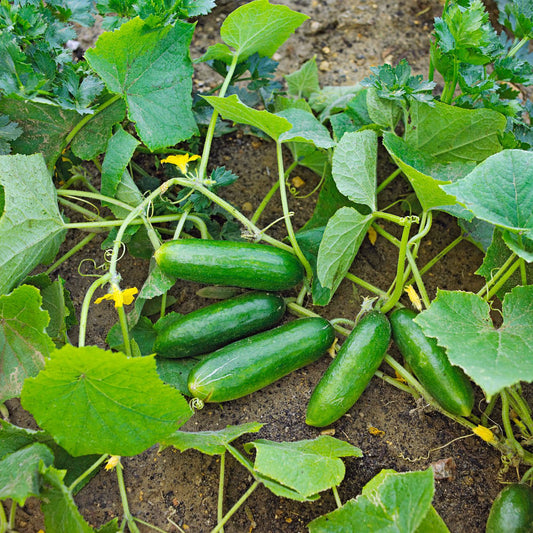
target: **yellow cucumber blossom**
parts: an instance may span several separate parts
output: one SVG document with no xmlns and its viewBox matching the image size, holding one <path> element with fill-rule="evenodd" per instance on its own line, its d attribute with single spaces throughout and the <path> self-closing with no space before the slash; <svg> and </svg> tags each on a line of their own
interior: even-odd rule
<svg viewBox="0 0 533 533">
<path fill-rule="evenodd" d="M 480 425 L 476 426 L 478 427 L 473 428 L 472 432 L 487 442 L 493 442 L 496 440 L 494 435 L 492 431 L 490 429 Z"/>
<path fill-rule="evenodd" d="M 120 459 L 121 457 L 117 455 L 112 455 L 108 460 L 105 467 L 105 470 L 112 470 L 120 463 Z"/>
<path fill-rule="evenodd" d="M 185 174 L 187 170 L 187 166 L 189 162 L 195 160 L 200 159 L 200 155 L 181 154 L 183 155 L 171 155 L 161 161 L 161 163 L 166 163 L 173 164 L 178 167 L 183 174 Z"/>
<path fill-rule="evenodd" d="M 105 300 L 114 300 L 115 304 L 115 308 L 123 307 L 124 304 L 128 305 L 132 303 L 134 299 L 134 295 L 139 292 L 136 287 L 129 288 L 121 291 L 113 287 L 112 293 L 109 293 L 103 296 L 96 299 L 94 304 L 98 304 Z"/>
</svg>

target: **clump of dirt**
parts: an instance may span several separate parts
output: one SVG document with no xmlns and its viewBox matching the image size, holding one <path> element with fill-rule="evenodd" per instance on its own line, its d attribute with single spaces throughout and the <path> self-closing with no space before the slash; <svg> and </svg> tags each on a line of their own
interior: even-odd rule
<svg viewBox="0 0 533 533">
<path fill-rule="evenodd" d="M 363 458 L 346 458 L 346 478 L 338 490 L 342 501 L 354 498 L 368 481 L 384 467 L 403 471 L 424 469 L 438 460 L 448 459 L 453 476 L 437 481 L 434 505 L 452 531 L 483 532 L 491 502 L 499 491 L 500 455 L 459 426 L 375 377 L 355 406 L 332 427 L 335 436 L 362 448 Z M 370 66 L 407 58 L 416 73 L 427 73 L 429 41 L 433 18 L 441 13 L 442 6 L 438 0 L 404 0 L 381 2 L 371 0 L 321 1 L 287 0 L 280 2 L 311 17 L 276 54 L 281 74 L 296 70 L 304 61 L 316 55 L 322 85 L 350 85 L 369 75 Z M 216 525 L 219 458 L 169 449 L 159 452 L 155 447 L 134 458 L 123 458 L 132 514 L 167 531 L 207 532 Z M 218 405 L 208 404 L 194 415 L 182 429 L 190 431 L 223 429 L 227 425 L 255 421 L 265 424 L 258 434 L 247 437 L 286 441 L 315 438 L 321 431 L 305 425 L 305 411 L 310 394 L 329 364 L 328 356 L 245 398 Z M 253 212 L 277 177 L 274 145 L 236 133 L 215 141 L 210 165 L 225 166 L 241 177 L 221 195 L 245 212 Z M 229 533 L 303 532 L 311 520 L 336 508 L 333 495 L 325 492 L 317 502 L 302 503 L 276 497 L 261 485 L 224 528 Z M 484 281 L 473 274 L 482 261 L 482 254 L 472 245 L 463 241 L 429 272 L 424 279 L 431 299 L 438 288 L 478 291 Z M 115 474 L 103 470 L 75 497 L 81 511 L 90 523 L 97 526 L 122 513 Z M 395 276 L 397 251 L 380 237 L 374 245 L 365 239 L 351 272 L 379 287 L 387 288 Z M 193 57 L 199 56 L 211 44 L 219 41 L 219 26 L 226 15 L 244 2 L 222 1 L 211 15 L 199 20 L 193 44 Z M 310 308 L 328 318 L 354 318 L 366 293 L 344 280 L 328 308 Z M 460 235 L 452 218 L 439 214 L 420 251 L 421 265 Z M 92 307 L 87 333 L 88 342 L 105 348 L 105 336 L 117 317 L 110 303 Z M 228 510 L 253 483 L 250 474 L 228 457 L 225 476 L 226 506 Z M 79 254 L 62 265 L 56 272 L 64 278 L 78 310 L 91 279 L 78 275 Z M 188 312 L 211 302 L 195 294 L 201 285 L 179 281 L 171 292 L 179 300 L 178 312 Z M 141 286 L 148 272 L 148 262 L 126 256 L 118 265 L 126 286 Z M 301 227 L 311 216 L 317 196 L 289 199 L 295 228 Z M 33 533 L 44 527 L 36 503 L 31 500 L 19 514 L 19 531 Z M 411 192 L 408 184 L 399 178 L 379 196 L 381 209 Z M 293 174 L 303 179 L 302 194 L 312 191 L 319 179 L 308 170 L 297 168 Z M 279 203 L 275 200 L 258 222 L 263 228 L 282 215 Z M 97 237 L 82 254 L 102 263 L 101 238 Z M 28 419 L 14 401 L 9 403 L 14 423 L 29 424 Z M 383 178 L 394 169 L 385 153 L 380 153 L 379 175 Z M 279 238 L 286 234 L 280 222 L 269 233 Z M 81 237 L 69 235 L 68 248 Z M 204 79 L 200 68 L 195 80 Z M 389 354 L 400 357 L 393 347 Z M 478 400 L 482 405 L 482 394 L 478 391 Z M 142 532 L 151 530 L 141 525 Z"/>
</svg>

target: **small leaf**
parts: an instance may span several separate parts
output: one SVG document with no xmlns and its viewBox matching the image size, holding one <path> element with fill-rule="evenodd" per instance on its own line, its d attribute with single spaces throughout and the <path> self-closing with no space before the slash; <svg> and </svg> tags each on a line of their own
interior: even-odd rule
<svg viewBox="0 0 533 533">
<path fill-rule="evenodd" d="M 376 87 L 370 87 L 366 92 L 366 96 L 367 110 L 369 117 L 374 123 L 391 130 L 394 130 L 402 114 L 402 108 L 398 101 L 382 98 L 378 94 Z"/>
<path fill-rule="evenodd" d="M 317 263 L 318 278 L 323 287 L 331 289 L 332 293 L 336 290 L 352 263 L 372 221 L 372 216 L 361 215 L 358 211 L 350 207 L 343 207 L 336 212 L 328 222 L 320 246 Z"/>
<path fill-rule="evenodd" d="M 205 454 L 212 455 L 221 454 L 226 452 L 226 445 L 231 443 L 234 440 L 247 433 L 257 433 L 263 426 L 263 424 L 253 422 L 234 426 L 228 426 L 224 429 L 217 431 L 187 432 L 177 431 L 168 437 L 162 440 L 162 444 L 168 446 L 173 446 L 183 452 L 189 449 L 195 449 Z"/>
<path fill-rule="evenodd" d="M 292 108 L 277 113 L 277 115 L 286 119 L 290 122 L 292 126 L 290 130 L 281 134 L 279 138 L 281 142 L 295 141 L 304 142 L 309 142 L 318 148 L 322 148 L 326 149 L 335 146 L 335 142 L 331 138 L 327 128 L 316 119 L 313 114 L 302 109 Z"/>
<path fill-rule="evenodd" d="M 54 457 L 52 451 L 45 445 L 36 443 L 9 454 L 0 460 L 0 500 L 11 499 L 23 507 L 27 498 L 40 495 L 40 484 L 39 465 L 42 461 L 47 467 L 52 464 Z"/>
<path fill-rule="evenodd" d="M 256 457 L 254 465 L 254 470 L 263 475 L 280 483 L 304 496 L 309 497 L 341 483 L 345 473 L 344 463 L 338 458 L 351 456 L 362 457 L 361 449 L 329 436 L 322 435 L 313 440 L 306 440 L 291 442 L 275 442 L 261 439 L 247 444 L 245 448 L 248 452 L 253 446 L 256 450 Z"/>
<path fill-rule="evenodd" d="M 67 345 L 53 352 L 45 369 L 35 378 L 26 380 L 22 395 L 23 406 L 32 413 L 40 426 L 53 435 L 57 442 L 74 456 L 95 453 L 129 456 L 138 454 L 173 432 L 190 417 L 192 413 L 186 401 L 176 390 L 162 383 L 157 374 L 154 357 L 129 358 L 119 352 L 109 352 L 93 346 L 78 348 Z"/>
<path fill-rule="evenodd" d="M 533 285 L 515 288 L 505 296 L 502 309 L 503 323 L 498 329 L 494 328 L 490 315 L 490 308 L 488 303 L 475 294 L 455 291 L 439 291 L 436 298 L 428 309 L 419 314 L 415 320 L 423 329 L 426 335 L 437 338 L 438 344 L 446 348 L 448 357 L 451 363 L 461 367 L 485 392 L 489 399 L 504 388 L 522 382 L 533 382 L 533 361 L 530 356 L 533 351 Z"/>
<path fill-rule="evenodd" d="M 189 357 L 177 359 L 171 359 L 160 357 L 156 357 L 157 372 L 162 381 L 176 389 L 185 396 L 191 397 L 191 394 L 188 388 L 188 377 L 193 367 L 196 366 L 201 359 L 200 357 Z"/>
<path fill-rule="evenodd" d="M 0 155 L 6 155 L 10 153 L 11 149 L 10 142 L 18 138 L 22 134 L 22 130 L 16 122 L 12 122 L 7 115 L 0 114 Z"/>
<path fill-rule="evenodd" d="M 45 360 L 54 348 L 54 344 L 46 332 L 46 328 L 49 322 L 49 314 L 41 308 L 42 299 L 38 289 L 27 285 L 23 285 L 14 290 L 11 294 L 0 296 L 0 344 L 2 348 L 0 355 L 0 402 L 20 395 L 25 378 L 37 375 L 44 366 Z"/>
<path fill-rule="evenodd" d="M 286 6 L 269 4 L 268 0 L 255 0 L 238 8 L 227 16 L 220 31 L 223 41 L 234 48 L 240 62 L 244 60 L 255 53 L 264 56 L 271 57 L 276 51 L 309 16 L 293 11 Z"/>
<path fill-rule="evenodd" d="M 295 96 L 298 98 L 308 98 L 312 93 L 320 90 L 318 71 L 316 63 L 316 56 L 315 56 L 304 63 L 300 68 L 300 69 L 285 76 L 287 83 L 289 95 Z"/>
<path fill-rule="evenodd" d="M 345 134 L 334 151 L 332 167 L 332 172 L 334 180 L 339 192 L 355 203 L 366 205 L 373 211 L 377 209 L 376 194 L 377 134 L 370 129 L 358 132 Z"/>
</svg>

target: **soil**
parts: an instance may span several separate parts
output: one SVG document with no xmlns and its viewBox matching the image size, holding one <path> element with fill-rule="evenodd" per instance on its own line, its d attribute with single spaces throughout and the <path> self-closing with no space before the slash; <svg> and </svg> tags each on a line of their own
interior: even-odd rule
<svg viewBox="0 0 533 533">
<path fill-rule="evenodd" d="M 417 403 L 408 395 L 375 378 L 355 406 L 330 429 L 335 436 L 361 448 L 364 457 L 345 459 L 346 476 L 338 491 L 343 502 L 356 496 L 368 481 L 383 468 L 405 471 L 424 469 L 437 461 L 446 460 L 453 465 L 453 476 L 436 482 L 434 505 L 452 532 L 483 532 L 490 505 L 499 490 L 502 465 L 499 454 L 457 424 Z M 368 75 L 370 66 L 407 58 L 415 73 L 427 73 L 429 39 L 433 18 L 440 15 L 442 7 L 438 0 L 400 0 L 379 2 L 371 0 L 319 1 L 296 0 L 280 2 L 311 17 L 277 53 L 280 74 L 290 73 L 315 54 L 322 85 L 352 85 Z M 155 447 L 136 457 L 123 459 L 132 514 L 167 531 L 209 532 L 216 523 L 219 458 L 168 449 L 160 452 Z M 265 424 L 259 433 L 236 442 L 260 438 L 283 441 L 315 438 L 321 431 L 305 425 L 305 411 L 309 395 L 327 367 L 329 359 L 325 358 L 247 397 L 218 405 L 208 404 L 181 429 L 189 431 L 222 429 L 227 425 L 255 421 Z M 275 150 L 272 144 L 239 134 L 215 140 L 211 162 L 213 166 L 225 165 L 241 178 L 221 194 L 246 213 L 254 210 L 276 178 Z M 332 493 L 325 492 L 317 502 L 304 503 L 278 498 L 261 485 L 227 524 L 226 533 L 304 532 L 309 521 L 336 508 Z M 423 278 L 431 299 L 438 288 L 477 291 L 484 280 L 473 274 L 483 259 L 480 250 L 464 241 Z M 115 474 L 102 471 L 75 497 L 82 513 L 91 524 L 97 526 L 122 513 Z M 380 237 L 373 246 L 366 238 L 352 268 L 352 273 L 385 289 L 395 277 L 396 250 Z M 193 57 L 199 56 L 208 45 L 218 41 L 218 28 L 226 15 L 244 2 L 224 1 L 209 16 L 199 19 L 192 50 Z M 305 305 L 326 317 L 354 318 L 366 293 L 345 280 L 328 308 L 314 308 L 309 301 Z M 439 214 L 421 250 L 421 265 L 457 237 L 459 231 L 453 219 Z M 252 483 L 251 475 L 231 458 L 226 459 L 225 510 L 229 509 Z M 108 326 L 117 320 L 112 304 L 92 307 L 87 334 L 88 343 L 104 347 Z M 78 310 L 92 278 L 79 277 L 77 270 L 82 257 L 78 254 L 56 270 L 66 281 Z M 210 303 L 195 294 L 201 285 L 178 281 L 172 292 L 180 303 L 174 309 L 185 313 Z M 118 264 L 126 286 L 141 286 L 147 274 L 148 261 L 126 257 Z M 18 530 L 23 533 L 34 533 L 44 526 L 35 500 L 18 511 Z M 299 229 L 311 215 L 316 199 L 316 194 L 306 199 L 290 198 L 294 226 Z M 399 178 L 379 196 L 380 208 L 411 192 L 408 184 Z M 299 167 L 292 173 L 306 182 L 300 191 L 309 193 L 317 183 L 317 176 Z M 82 254 L 102 263 L 101 238 L 97 237 Z M 281 207 L 275 202 L 259 222 L 263 227 L 280 217 Z M 13 423 L 28 424 L 28 418 L 13 400 L 9 404 Z M 384 178 L 394 169 L 384 153 L 380 153 L 379 175 Z M 213 83 L 200 68 L 195 77 L 197 85 Z M 285 236 L 279 222 L 270 232 L 275 237 Z M 81 238 L 70 234 L 66 249 Z M 512 470 L 504 477 L 513 481 L 516 475 Z M 393 346 L 389 354 L 400 357 Z M 477 405 L 483 407 L 480 390 Z M 152 531 L 141 525 L 141 532 Z M 380 429 L 377 435 L 370 428 Z"/>
</svg>

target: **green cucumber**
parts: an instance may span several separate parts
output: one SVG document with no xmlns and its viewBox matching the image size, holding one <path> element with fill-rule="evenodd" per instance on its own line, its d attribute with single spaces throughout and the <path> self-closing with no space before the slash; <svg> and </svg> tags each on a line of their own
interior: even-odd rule
<svg viewBox="0 0 533 533">
<path fill-rule="evenodd" d="M 164 243 L 156 252 L 154 256 L 162 271 L 181 279 L 217 285 L 225 285 L 271 291 L 279 291 L 292 288 L 303 280 L 304 272 L 302 265 L 294 255 L 286 251 L 267 245 L 251 243 L 194 239 L 180 239 Z"/>
<path fill-rule="evenodd" d="M 326 426 L 336 421 L 352 407 L 365 389 L 375 372 L 379 367 L 385 355 L 390 341 L 391 331 L 389 321 L 385 315 L 376 311 L 372 311 L 362 318 L 346 339 L 341 348 L 314 390 L 310 399 L 307 410 L 306 423 L 312 426 L 321 427 Z"/>
<path fill-rule="evenodd" d="M 333 328 L 327 320 L 319 317 L 299 319 L 270 330 L 235 342 L 216 351 L 194 367 L 189 376 L 188 385 L 191 395 L 207 402 L 221 402 L 236 399 L 249 394 L 266 386 L 295 370 L 313 362 L 323 355 L 333 342 L 335 336 Z"/>
<path fill-rule="evenodd" d="M 461 369 L 455 366 L 451 365 L 444 349 L 439 346 L 434 338 L 426 337 L 421 327 L 412 320 L 416 317 L 416 312 L 406 309 L 400 309 L 390 314 L 390 321 L 392 328 L 392 335 L 395 342 L 404 358 L 421 384 L 440 406 L 451 413 L 460 416 L 469 416 L 474 404 L 474 393 L 471 383 Z"/>
<path fill-rule="evenodd" d="M 282 297 L 278 295 L 262 293 L 248 293 L 204 307 L 188 314 L 180 316 L 175 320 L 165 326 L 158 332 L 154 345 L 154 350 L 159 356 L 171 358 L 180 358 L 209 353 L 234 341 L 277 325 L 285 313 L 285 303 Z"/>
<path fill-rule="evenodd" d="M 495 499 L 491 508 L 486 526 L 486 533 L 531 533 L 533 530 L 533 489 L 529 486 L 525 484 L 514 483 L 503 489 Z"/>
</svg>

